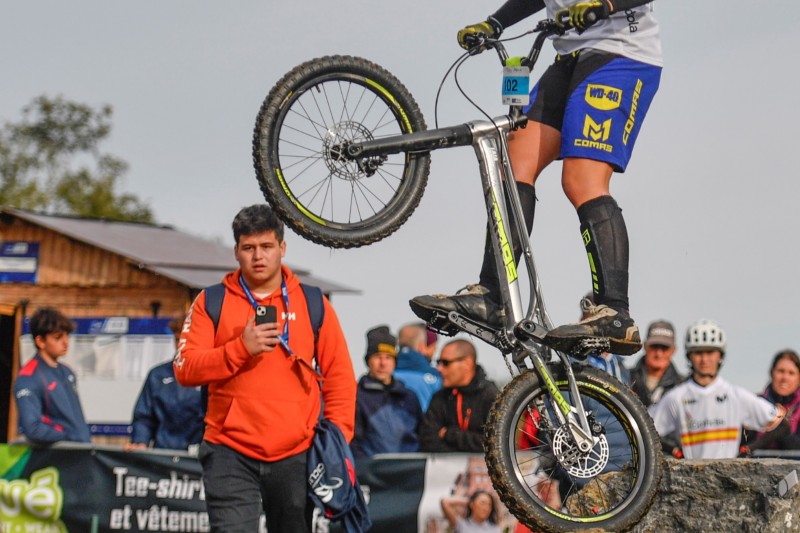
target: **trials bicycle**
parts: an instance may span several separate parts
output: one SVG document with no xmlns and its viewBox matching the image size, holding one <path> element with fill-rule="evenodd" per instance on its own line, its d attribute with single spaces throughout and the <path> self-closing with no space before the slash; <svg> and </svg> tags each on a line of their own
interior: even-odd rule
<svg viewBox="0 0 800 533">
<path fill-rule="evenodd" d="M 384 238 L 399 228 L 417 207 L 427 183 L 431 150 L 473 145 L 478 161 L 505 310 L 504 326 L 496 329 L 455 313 L 435 316 L 428 325 L 446 335 L 466 331 L 500 350 L 514 379 L 500 392 L 485 426 L 485 454 L 494 487 L 509 510 L 528 527 L 553 531 L 571 531 L 596 528 L 622 532 L 637 523 L 651 506 L 662 471 L 661 446 L 651 418 L 631 390 L 607 373 L 569 358 L 609 349 L 603 342 L 581 346 L 579 355 L 552 351 L 544 342 L 546 332 L 553 327 L 545 306 L 508 155 L 507 135 L 527 123 L 520 104 L 512 104 L 507 115 L 427 131 L 421 111 L 406 87 L 385 69 L 360 57 L 328 56 L 303 63 L 284 76 L 269 93 L 258 114 L 253 139 L 253 157 L 259 184 L 270 205 L 295 232 L 319 244 L 341 248 L 364 246 Z M 527 55 L 517 65 L 533 69 L 546 37 L 566 31 L 565 23 L 544 19 L 531 31 L 539 34 Z M 507 261 L 511 239 L 512 231 L 521 242 L 531 292 L 526 311 L 523 307 L 519 279 L 513 260 Z M 505 67 L 513 62 L 499 39 L 480 39 L 469 55 L 493 47 Z"/>
</svg>

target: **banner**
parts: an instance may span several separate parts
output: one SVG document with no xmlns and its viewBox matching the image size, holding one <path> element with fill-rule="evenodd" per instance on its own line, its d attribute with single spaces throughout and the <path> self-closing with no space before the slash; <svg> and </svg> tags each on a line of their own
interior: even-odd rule
<svg viewBox="0 0 800 533">
<path fill-rule="evenodd" d="M 110 447 L 61 444 L 47 448 L 30 447 L 22 445 L 0 445 L 0 533 L 64 533 L 171 532 L 201 533 L 210 531 L 200 464 L 196 458 L 182 452 L 149 451 L 127 452 Z M 366 498 L 373 523 L 371 531 L 442 533 L 451 526 L 442 510 L 443 503 L 450 502 L 461 513 L 465 512 L 469 498 L 477 491 L 486 490 L 493 494 L 497 523 L 491 526 L 497 533 L 514 531 L 516 522 L 493 493 L 483 457 L 469 454 L 405 454 L 378 457 L 356 462 L 357 474 Z M 314 512 L 314 533 L 341 532 L 340 527 Z M 258 533 L 266 533 L 263 517 Z"/>
<path fill-rule="evenodd" d="M 209 532 L 200 467 L 196 459 L 187 456 L 138 453 L 99 449 L 39 448 L 12 445 L 0 447 L 0 528 L 1 533 L 75 533 L 125 531 L 144 532 Z"/>
</svg>

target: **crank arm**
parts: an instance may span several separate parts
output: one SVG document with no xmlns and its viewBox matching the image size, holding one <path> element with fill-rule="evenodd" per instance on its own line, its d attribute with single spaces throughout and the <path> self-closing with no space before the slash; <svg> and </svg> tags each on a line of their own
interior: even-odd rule
<svg viewBox="0 0 800 533">
<path fill-rule="evenodd" d="M 473 321 L 464 316 L 453 311 L 450 311 L 447 316 L 448 320 L 461 330 L 480 338 L 489 344 L 496 345 L 498 338 L 496 330 L 478 322 Z"/>
</svg>

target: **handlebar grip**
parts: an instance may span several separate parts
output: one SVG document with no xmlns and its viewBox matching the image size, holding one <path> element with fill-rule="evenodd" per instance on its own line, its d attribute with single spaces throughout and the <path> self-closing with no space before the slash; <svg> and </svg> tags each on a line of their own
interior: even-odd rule
<svg viewBox="0 0 800 533">
<path fill-rule="evenodd" d="M 596 13 L 592 12 L 590 12 L 585 15 L 585 20 L 587 24 L 587 27 L 597 22 L 597 17 Z"/>
</svg>

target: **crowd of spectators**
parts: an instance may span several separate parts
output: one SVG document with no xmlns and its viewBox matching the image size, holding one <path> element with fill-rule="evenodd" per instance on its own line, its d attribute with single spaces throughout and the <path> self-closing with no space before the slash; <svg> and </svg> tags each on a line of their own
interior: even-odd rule
<svg viewBox="0 0 800 533">
<path fill-rule="evenodd" d="M 800 359 L 795 351 L 786 348 L 775 354 L 769 369 L 769 382 L 760 394 L 751 392 L 720 377 L 727 348 L 727 335 L 720 325 L 710 320 L 699 320 L 687 329 L 683 346 L 690 374 L 682 376 L 673 359 L 680 345 L 672 322 L 657 319 L 649 325 L 640 358 L 632 360 L 606 353 L 588 357 L 585 362 L 613 375 L 632 390 L 647 408 L 661 437 L 663 453 L 678 459 L 704 459 L 749 457 L 758 450 L 800 450 Z M 483 452 L 483 426 L 499 391 L 478 361 L 477 347 L 467 338 L 458 336 L 444 344 L 420 322 L 403 325 L 395 336 L 386 324 L 368 330 L 364 358 L 368 371 L 358 379 L 354 403 L 354 432 L 350 447 L 355 458 L 367 458 L 378 454 L 455 452 L 476 453 Z M 91 442 L 78 396 L 75 375 L 60 360 L 68 351 L 72 322 L 54 308 L 41 308 L 31 316 L 30 327 L 37 353 L 20 371 L 14 386 L 21 432 L 30 443 L 47 444 L 60 441 Z M 132 440 L 123 449 L 136 450 L 148 448 L 191 449 L 204 441 L 206 400 L 199 386 L 181 386 L 171 361 L 151 368 L 132 413 Z M 494 531 L 495 495 L 477 492 L 470 499 L 444 498 L 441 503 L 444 515 L 453 528 L 476 527 Z M 183 320 L 175 320 L 170 325 L 179 346 Z"/>
<path fill-rule="evenodd" d="M 795 351 L 786 348 L 775 354 L 769 369 L 769 382 L 758 396 L 719 377 L 725 356 L 727 337 L 720 325 L 704 319 L 688 327 L 684 349 L 690 375 L 681 374 L 672 358 L 679 348 L 673 323 L 658 319 L 649 325 L 640 358 L 632 360 L 606 353 L 588 357 L 586 362 L 608 372 L 630 387 L 654 417 L 665 453 L 677 458 L 748 457 L 756 450 L 800 450 L 800 359 Z M 403 325 L 395 336 L 386 324 L 367 331 L 366 372 L 358 381 L 355 428 L 351 448 L 356 457 L 369 457 L 379 453 L 426 452 L 482 452 L 482 428 L 498 390 L 479 363 L 476 346 L 469 339 L 458 337 L 440 347 L 439 338 L 420 321 Z M 76 377 L 60 360 L 67 352 L 72 323 L 56 309 L 42 307 L 31 318 L 30 327 L 38 353 L 19 373 L 14 390 L 19 412 L 20 431 L 30 442 L 47 443 L 61 441 L 90 442 L 90 437 L 77 394 Z M 132 438 L 125 450 L 148 448 L 185 449 L 198 446 L 203 438 L 205 404 L 199 387 L 182 387 L 176 380 L 171 360 L 150 370 L 132 414 Z M 182 320 L 177 319 L 170 324 L 178 342 Z M 713 420 L 721 427 L 709 427 Z M 721 442 L 728 443 L 723 452 Z"/>
</svg>

